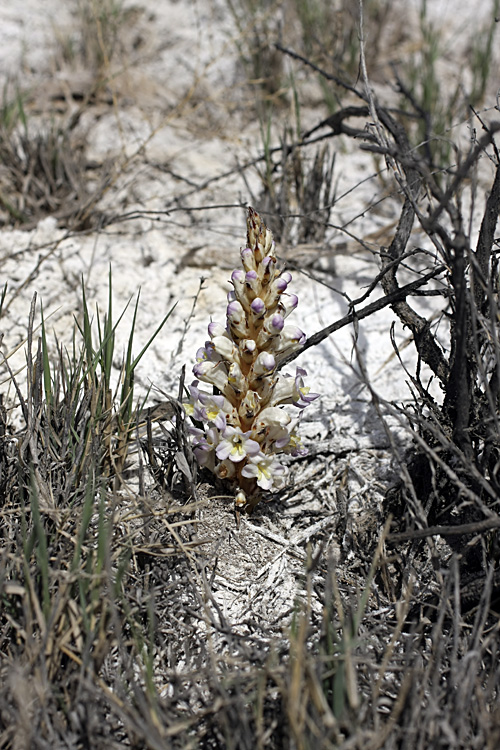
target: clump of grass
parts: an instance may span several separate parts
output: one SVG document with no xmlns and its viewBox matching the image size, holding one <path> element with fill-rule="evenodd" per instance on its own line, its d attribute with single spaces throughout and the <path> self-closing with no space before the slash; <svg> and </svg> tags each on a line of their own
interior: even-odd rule
<svg viewBox="0 0 500 750">
<path fill-rule="evenodd" d="M 264 168 L 257 167 L 262 186 L 261 191 L 254 199 L 263 214 L 272 216 L 277 227 L 275 238 L 284 245 L 313 243 L 320 244 L 324 241 L 331 211 L 335 203 L 335 186 L 333 180 L 335 157 L 327 146 L 318 147 L 312 159 L 298 141 L 293 142 L 286 128 L 278 148 L 271 146 L 271 128 L 269 127 L 264 136 Z"/>
<path fill-rule="evenodd" d="M 42 747 L 48 740 L 72 734 L 93 736 L 97 746 L 114 747 L 121 730 L 110 738 L 110 715 L 118 727 L 124 724 L 118 711 L 130 680 L 137 680 L 136 669 L 147 686 L 151 668 L 147 627 L 144 637 L 141 616 L 130 597 L 131 558 L 138 553 L 148 556 L 153 548 L 141 522 L 124 522 L 124 497 L 128 498 L 130 516 L 140 520 L 146 511 L 131 493 L 123 493 L 123 473 L 138 424 L 141 407 L 134 402 L 134 374 L 139 362 L 167 320 L 170 311 L 137 356 L 132 354 L 139 299 L 135 305 L 127 349 L 116 389 L 113 383 L 116 328 L 123 315 L 113 322 L 111 275 L 110 271 L 108 309 L 92 318 L 86 295 L 82 288 L 83 323 L 75 326 L 69 347 L 58 344 L 54 360 L 47 339 L 46 322 L 42 313 L 39 341 L 35 344 L 36 299 L 31 306 L 27 340 L 26 395 L 4 360 L 15 388 L 21 423 L 15 431 L 7 412 L 16 404 L 0 402 L 0 533 L 2 552 L 0 563 L 1 631 L 0 692 L 2 747 Z M 180 539 L 169 525 L 168 515 L 161 520 L 166 542 L 153 555 L 171 555 Z M 83 716 L 73 713 L 84 693 L 97 718 L 86 728 Z M 121 676 L 108 680 L 105 666 L 113 651 L 121 664 Z"/>
<path fill-rule="evenodd" d="M 109 75 L 110 65 L 122 48 L 122 34 L 129 18 L 135 11 L 131 8 L 125 8 L 123 0 L 75 0 L 75 14 L 77 23 L 72 37 L 65 44 L 65 57 L 71 64 L 76 58 L 88 70 L 92 71 L 98 78 Z"/>
<path fill-rule="evenodd" d="M 263 0 L 226 0 L 237 28 L 236 46 L 249 84 L 256 93 L 253 101 L 261 117 L 269 105 L 284 106 L 292 96 L 290 83 L 283 59 L 276 48 L 277 44 L 290 45 L 308 57 L 312 62 L 328 71 L 351 81 L 356 80 L 359 70 L 359 4 L 344 0 L 334 3 L 324 0 L 286 0 L 282 2 Z M 370 27 L 369 60 L 375 66 L 379 66 L 381 56 L 385 61 L 388 47 L 394 48 L 404 34 L 399 23 L 392 24 L 393 4 L 388 0 L 369 0 L 365 5 L 365 14 Z M 324 79 L 318 75 L 317 81 L 332 113 L 338 106 L 338 92 L 325 85 Z M 301 87 L 303 96 L 309 96 L 309 82 L 304 82 Z M 396 28 L 397 42 L 392 40 Z M 389 42 L 386 32 L 389 28 Z"/>
<path fill-rule="evenodd" d="M 67 507 L 82 490 L 85 494 L 90 475 L 96 475 L 92 481 L 114 478 L 118 488 L 141 407 L 135 403 L 134 390 L 135 369 L 170 315 L 170 310 L 137 356 L 133 354 L 134 335 L 140 297 L 136 300 L 128 343 L 117 386 L 113 386 L 113 371 L 115 356 L 115 332 L 125 312 L 114 323 L 112 304 L 112 279 L 110 270 L 107 312 L 102 317 L 98 309 L 94 320 L 91 314 L 85 291 L 82 286 L 82 323 L 75 326 L 70 345 L 57 344 L 57 358 L 51 361 L 46 325 L 42 310 L 41 332 L 36 352 L 32 352 L 36 297 L 33 301 L 27 337 L 27 396 L 23 396 L 16 384 L 27 436 L 23 443 L 20 467 L 26 467 L 23 483 L 27 485 L 31 466 L 36 467 L 37 496 L 45 498 L 49 508 Z"/>
<path fill-rule="evenodd" d="M 278 9 L 264 0 L 227 0 L 227 4 L 236 26 L 238 34 L 235 41 L 238 52 L 252 95 L 251 99 L 261 116 L 273 101 L 277 106 L 285 93 L 284 80 L 284 74 L 281 55 L 273 48 L 273 39 L 278 32 L 280 15 Z"/>
<path fill-rule="evenodd" d="M 60 223 L 75 230 L 87 228 L 98 223 L 100 217 L 95 206 L 108 180 L 106 173 L 101 179 L 100 185 L 92 194 L 88 189 L 87 167 L 85 153 L 86 145 L 84 137 L 76 135 L 75 127 L 77 119 L 65 123 L 53 121 L 41 124 L 28 117 L 25 107 L 25 98 L 18 89 L 12 97 L 5 88 L 0 116 L 0 225 L 21 225 L 25 228 L 31 228 L 42 218 L 48 215 L 56 217 Z"/>
<path fill-rule="evenodd" d="M 261 119 L 262 160 L 255 165 L 261 184 L 260 192 L 252 196 L 252 202 L 259 206 L 263 214 L 273 217 L 274 234 L 277 240 L 284 245 L 292 244 L 323 243 L 331 211 L 335 203 L 335 186 L 333 180 L 335 157 L 327 146 L 318 147 L 313 156 L 308 153 L 311 149 L 304 144 L 301 134 L 301 116 L 299 92 L 292 78 L 293 102 L 291 113 L 294 122 L 293 127 L 286 123 L 278 146 L 273 145 L 273 138 L 277 136 L 274 124 L 274 110 L 269 106 L 266 119 Z"/>
<path fill-rule="evenodd" d="M 296 16 L 300 33 L 300 50 L 317 64 L 329 70 L 335 71 L 350 78 L 357 75 L 359 63 L 359 12 L 358 3 L 342 0 L 335 3 L 325 2 L 325 0 L 289 0 L 289 12 Z M 367 25 L 370 29 L 369 63 L 376 64 L 382 51 L 381 47 L 384 31 L 390 23 L 391 3 L 387 0 L 368 0 L 363 7 Z"/>
</svg>

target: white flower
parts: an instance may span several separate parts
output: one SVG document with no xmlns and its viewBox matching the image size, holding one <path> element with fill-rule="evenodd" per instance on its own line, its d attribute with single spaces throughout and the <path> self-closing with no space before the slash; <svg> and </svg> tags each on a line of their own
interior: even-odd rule
<svg viewBox="0 0 500 750">
<path fill-rule="evenodd" d="M 254 423 L 254 428 L 259 430 L 265 427 L 272 426 L 279 426 L 283 427 L 287 425 L 291 422 L 291 416 L 285 411 L 277 407 L 267 407 L 260 412 L 257 416 Z"/>
<path fill-rule="evenodd" d="M 255 456 L 250 456 L 248 462 L 243 468 L 241 473 L 244 477 L 251 478 L 256 478 L 258 486 L 265 490 L 270 490 L 274 487 L 276 488 L 282 484 L 287 471 L 285 467 L 278 462 L 277 458 L 273 455 L 268 455 L 260 452 Z"/>
</svg>

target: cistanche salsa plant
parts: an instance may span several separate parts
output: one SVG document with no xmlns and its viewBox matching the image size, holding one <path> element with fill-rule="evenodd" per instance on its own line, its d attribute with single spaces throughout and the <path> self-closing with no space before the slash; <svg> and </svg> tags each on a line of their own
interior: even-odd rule
<svg viewBox="0 0 500 750">
<path fill-rule="evenodd" d="M 193 422 L 189 429 L 192 436 L 194 453 L 200 465 L 209 469 L 220 478 L 230 480 L 234 486 L 237 506 L 251 510 L 259 501 L 262 491 L 272 491 L 283 487 L 287 470 L 277 457 L 281 452 L 296 456 L 306 454 L 297 431 L 303 408 L 318 397 L 304 383 L 305 370 L 297 366 L 295 376 L 278 373 L 277 367 L 283 358 L 304 343 L 305 335 L 297 326 L 285 324 L 285 319 L 297 307 L 298 297 L 288 291 L 292 277 L 289 272 L 278 267 L 273 236 L 256 211 L 249 207 L 247 222 L 247 246 L 241 250 L 242 269 L 233 270 L 226 314 L 226 327 L 212 321 L 208 327 L 209 340 L 198 350 L 193 371 L 196 379 L 189 388 L 191 398 L 185 405 L 186 412 Z M 212 394 L 200 389 L 200 381 L 212 386 Z M 285 409 L 284 405 L 293 405 L 298 410 L 294 416 Z"/>
</svg>

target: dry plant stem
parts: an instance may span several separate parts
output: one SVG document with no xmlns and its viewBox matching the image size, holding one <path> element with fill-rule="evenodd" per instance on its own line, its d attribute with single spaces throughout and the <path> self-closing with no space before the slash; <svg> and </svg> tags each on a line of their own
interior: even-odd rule
<svg viewBox="0 0 500 750">
<path fill-rule="evenodd" d="M 473 269 L 472 280 L 475 307 L 477 311 L 482 311 L 485 299 L 485 291 L 488 287 L 488 281 L 492 250 L 495 237 L 495 231 L 498 220 L 498 216 L 500 208 L 500 160 L 496 168 L 494 180 L 486 202 L 486 206 L 481 225 L 475 256 L 475 261 Z"/>
<path fill-rule="evenodd" d="M 438 526 L 415 530 L 402 533 L 392 534 L 388 537 L 388 540 L 395 543 L 415 539 L 420 539 L 437 535 L 445 537 L 452 536 L 464 536 L 472 534 L 479 534 L 494 529 L 500 528 L 500 517 L 492 517 L 474 523 L 451 526 Z"/>
</svg>

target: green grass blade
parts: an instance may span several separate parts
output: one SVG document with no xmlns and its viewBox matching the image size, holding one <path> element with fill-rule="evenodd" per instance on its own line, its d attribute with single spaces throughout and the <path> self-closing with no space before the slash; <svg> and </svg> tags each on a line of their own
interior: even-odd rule
<svg viewBox="0 0 500 750">
<path fill-rule="evenodd" d="M 41 328 L 42 350 L 42 355 L 43 377 L 45 397 L 46 403 L 50 413 L 53 408 L 53 402 L 52 381 L 48 348 L 47 342 L 45 321 L 43 311 L 43 306 L 41 303 Z"/>
<path fill-rule="evenodd" d="M 49 570 L 48 549 L 47 538 L 41 517 L 36 486 L 34 476 L 32 475 L 30 490 L 30 504 L 32 516 L 36 558 L 41 578 L 42 588 L 42 610 L 46 621 L 49 617 L 50 609 Z"/>
</svg>

